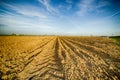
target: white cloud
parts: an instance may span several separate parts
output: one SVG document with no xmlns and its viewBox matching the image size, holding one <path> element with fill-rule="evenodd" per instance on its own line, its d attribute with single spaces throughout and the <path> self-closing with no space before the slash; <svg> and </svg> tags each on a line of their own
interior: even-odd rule
<svg viewBox="0 0 120 80">
<path fill-rule="evenodd" d="M 43 14 L 39 8 L 34 6 L 28 5 L 23 6 L 21 5 L 16 5 L 3 3 L 4 6 L 8 9 L 13 10 L 20 14 L 31 17 L 36 17 L 43 18 L 47 18 L 47 16 Z"/>
<path fill-rule="evenodd" d="M 68 4 L 66 7 L 67 10 L 70 10 L 72 7 L 73 1 L 71 0 L 66 0 L 66 1 Z"/>
<path fill-rule="evenodd" d="M 57 9 L 53 7 L 50 3 L 50 0 L 38 0 L 40 3 L 44 5 L 49 12 L 56 12 L 57 14 L 58 10 Z"/>
<path fill-rule="evenodd" d="M 56 27 L 53 23 L 55 23 L 56 19 L 55 21 L 53 20 L 54 18 L 46 12 L 45 11 L 44 9 L 38 6 L 30 5 L 25 5 L 13 4 L 2 3 L 2 6 L 8 10 L 3 10 L 1 9 L 2 12 L 4 12 L 4 14 L 0 14 L 0 23 L 1 25 L 5 25 L 7 27 L 0 27 L 1 30 L 3 30 L 3 29 L 7 31 L 11 31 L 8 29 L 11 29 L 13 31 L 19 30 L 23 30 L 24 33 L 26 31 L 29 33 L 29 30 L 34 30 L 33 31 L 34 32 L 40 33 L 40 32 L 44 33 L 57 31 L 56 30 L 55 31 Z M 33 32 L 31 31 L 30 33 Z M 28 28 L 28 31 L 27 30 Z"/>
<path fill-rule="evenodd" d="M 71 0 L 66 0 L 67 3 L 72 4 L 73 1 Z"/>
<path fill-rule="evenodd" d="M 42 18 L 46 18 L 48 17 L 44 15 L 39 12 L 27 10 L 24 9 L 18 12 L 21 14 L 26 15 L 32 17 L 30 16 Z"/>
<path fill-rule="evenodd" d="M 90 14 L 88 13 L 93 11 L 97 13 L 98 12 L 99 13 L 100 12 L 104 12 L 100 10 L 102 9 L 99 8 L 102 8 L 106 6 L 109 6 L 111 4 L 107 1 L 102 0 L 97 3 L 95 1 L 97 0 L 81 0 L 78 5 L 79 11 L 78 9 L 77 13 L 79 16 L 83 16 L 87 14 Z"/>
<path fill-rule="evenodd" d="M 99 1 L 99 2 L 96 6 L 96 8 L 101 8 L 106 6 L 110 6 L 112 4 L 110 2 L 103 0 Z"/>
<path fill-rule="evenodd" d="M 81 0 L 79 4 L 78 3 L 79 11 L 76 13 L 79 14 L 81 16 L 87 15 L 85 14 L 93 8 L 93 5 L 92 5 L 94 1 L 95 0 Z"/>
<path fill-rule="evenodd" d="M 39 19 L 31 18 L 26 18 L 22 16 L 18 15 L 10 15 L 6 14 L 4 15 L 0 15 L 1 19 L 0 17 L 0 23 L 4 25 L 7 25 L 9 29 L 9 27 L 16 29 L 18 28 L 19 29 L 25 29 L 23 28 L 30 29 L 48 29 L 53 28 L 49 26 L 47 22 L 50 22 L 45 20 L 41 19 L 43 20 Z"/>
</svg>

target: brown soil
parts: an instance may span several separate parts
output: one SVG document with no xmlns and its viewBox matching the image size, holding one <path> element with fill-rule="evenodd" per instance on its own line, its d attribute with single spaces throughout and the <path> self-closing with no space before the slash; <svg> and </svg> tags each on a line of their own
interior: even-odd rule
<svg viewBox="0 0 120 80">
<path fill-rule="evenodd" d="M 44 36 L 38 37 L 40 36 L 1 36 L 0 39 L 0 79 L 7 80 L 119 80 L 120 78 L 120 46 L 116 44 L 113 40 L 101 37 L 68 37 Z"/>
</svg>

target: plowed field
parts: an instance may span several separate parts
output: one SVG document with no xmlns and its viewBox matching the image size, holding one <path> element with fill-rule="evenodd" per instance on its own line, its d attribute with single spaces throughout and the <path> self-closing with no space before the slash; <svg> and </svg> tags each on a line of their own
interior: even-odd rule
<svg viewBox="0 0 120 80">
<path fill-rule="evenodd" d="M 99 37 L 70 37 L 44 36 L 1 36 L 0 39 L 0 79 L 7 80 L 119 80 L 120 78 L 120 46 L 116 44 L 113 40 L 107 38 Z"/>
</svg>

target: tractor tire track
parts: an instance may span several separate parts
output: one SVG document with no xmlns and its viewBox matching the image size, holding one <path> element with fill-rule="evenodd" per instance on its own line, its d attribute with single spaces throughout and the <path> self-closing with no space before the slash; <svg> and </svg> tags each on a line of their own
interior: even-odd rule
<svg viewBox="0 0 120 80">
<path fill-rule="evenodd" d="M 42 49 L 40 48 L 42 48 L 46 45 L 51 41 L 54 39 L 52 39 L 50 40 L 46 42 L 45 42 L 38 47 L 27 53 L 29 55 L 24 57 L 26 60 L 24 63 L 25 64 L 21 64 L 24 65 L 22 69 L 22 70 L 19 71 L 19 73 L 23 71 L 27 65 L 29 65 L 34 59 L 34 58 L 42 52 Z"/>
<path fill-rule="evenodd" d="M 77 45 L 81 47 L 82 49 L 93 52 L 96 56 L 96 54 L 106 59 L 107 58 L 110 60 L 114 61 L 117 62 L 115 61 L 120 62 L 120 59 L 115 59 L 117 58 L 112 57 L 107 53 L 101 49 L 99 48 L 88 45 L 82 44 L 82 43 L 71 40 L 67 40 L 70 41 L 72 43 Z"/>
<path fill-rule="evenodd" d="M 65 63 L 65 67 L 64 65 L 65 71 L 65 80 L 73 80 L 74 79 L 75 80 L 82 79 L 82 76 L 80 75 L 79 68 L 76 66 L 80 66 L 78 65 L 80 60 L 79 60 L 77 55 L 76 57 L 76 53 L 72 50 L 73 49 L 69 47 L 71 46 L 69 46 L 62 40 L 61 39 L 61 43 L 64 48 L 62 49 L 66 49 L 65 52 L 66 55 L 70 57 L 68 58 L 66 58 Z M 68 60 L 67 61 L 67 59 L 68 59 Z M 82 58 L 82 60 L 83 60 L 83 59 Z"/>
<path fill-rule="evenodd" d="M 113 67 L 113 70 L 111 70 L 109 68 L 111 64 L 109 64 L 105 61 L 105 59 L 104 59 L 105 57 L 101 57 L 104 56 L 105 54 L 101 56 L 101 55 L 99 55 L 95 57 L 92 52 L 92 54 L 89 54 L 89 55 L 93 55 L 91 58 L 86 56 L 86 58 L 89 58 L 89 61 L 85 61 L 88 62 L 87 65 L 92 66 L 94 65 L 96 67 L 96 70 L 97 70 L 97 67 L 99 67 L 99 69 L 101 72 L 99 73 L 98 74 L 102 73 L 102 75 L 106 76 L 105 75 L 109 77 L 107 77 L 108 80 L 110 78 L 110 79 L 113 79 L 116 76 L 117 78 L 119 78 L 119 75 L 118 74 L 119 74 L 119 71 L 115 71 L 116 68 L 115 67 Z M 67 40 L 64 40 L 65 43 L 66 43 L 66 45 L 68 45 L 70 48 L 74 49 L 75 48 L 75 49 L 79 49 L 81 51 L 82 49 L 79 48 L 80 46 L 77 45 Z M 98 65 L 95 63 L 95 59 L 96 61 L 99 61 L 99 65 Z M 94 70 L 94 72 L 93 73 L 97 73 L 97 71 L 95 72 L 95 70 L 94 69 L 91 69 Z M 91 62 L 93 62 L 94 61 L 94 63 L 91 64 Z M 112 61 L 112 58 L 109 59 Z M 81 55 L 84 55 L 85 53 Z M 89 69 L 89 67 L 87 69 Z M 86 49 L 85 49 L 86 52 Z M 113 73 L 113 74 L 110 73 Z M 96 58 L 94 59 L 94 58 Z M 91 60 L 93 60 L 91 61 Z M 101 66 L 101 65 L 103 65 Z M 110 75 L 112 75 L 110 76 Z M 113 76 L 111 77 L 111 76 Z M 84 51 L 84 50 L 83 50 Z M 76 53 L 76 52 L 75 52 Z M 78 61 L 78 60 L 77 60 Z M 90 61 L 90 62 L 89 61 Z M 114 62 L 114 61 L 113 61 Z M 113 64 L 112 64 L 113 65 Z M 100 67 L 99 66 L 100 66 Z M 118 69 L 117 69 L 118 70 Z"/>
<path fill-rule="evenodd" d="M 46 54 L 48 51 L 50 55 L 46 55 L 47 56 L 42 59 L 44 60 L 40 62 L 42 63 L 37 64 L 33 71 L 29 71 L 29 74 L 31 75 L 29 75 L 24 78 L 21 78 L 27 80 L 28 79 L 32 80 L 36 79 L 43 80 L 47 79 L 52 78 L 52 80 L 57 80 L 55 79 L 60 80 L 64 80 L 64 76 L 63 71 L 64 73 L 63 68 L 58 54 L 59 52 L 58 53 L 59 49 L 59 43 L 57 37 L 55 40 L 48 44 L 50 47 L 48 48 L 49 50 L 44 51 L 44 49 L 41 53 L 41 54 L 45 53 Z M 53 45 L 53 47 L 52 47 L 49 45 Z M 45 46 L 48 47 L 47 45 Z"/>
<path fill-rule="evenodd" d="M 36 57 L 38 57 L 41 53 L 42 55 L 42 53 L 45 48 L 45 46 L 49 45 L 52 41 L 53 43 L 53 38 L 52 40 L 48 40 L 50 41 L 44 43 L 40 46 L 35 49 L 34 48 L 34 52 L 33 50 L 30 54 L 33 54 L 28 57 L 27 55 L 27 60 L 25 65 L 23 69 L 19 72 L 19 74 L 24 73 L 24 70 L 25 72 L 27 68 L 28 70 L 30 69 L 26 67 L 33 65 L 36 61 Z M 23 79 L 27 79 L 29 78 L 25 78 Z"/>
</svg>

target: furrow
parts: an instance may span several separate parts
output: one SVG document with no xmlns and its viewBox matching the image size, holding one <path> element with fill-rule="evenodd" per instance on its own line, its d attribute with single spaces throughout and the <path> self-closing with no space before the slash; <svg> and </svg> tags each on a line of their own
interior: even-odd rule
<svg viewBox="0 0 120 80">
<path fill-rule="evenodd" d="M 112 66 L 113 70 L 110 70 L 110 65 L 115 65 L 113 64 L 108 64 L 102 59 L 105 59 L 100 56 L 96 54 L 96 56 L 95 56 L 90 52 L 89 51 L 89 55 L 91 55 L 91 57 L 88 57 L 88 60 L 84 62 L 86 63 L 85 66 L 86 64 L 86 69 L 88 70 L 84 71 L 87 75 L 88 73 L 88 77 L 91 73 L 92 72 L 93 77 L 96 76 L 98 77 L 95 77 L 101 79 L 103 78 L 99 76 L 104 76 L 102 75 L 107 76 L 109 76 L 105 78 L 110 79 L 110 78 L 113 79 L 115 75 L 117 79 L 118 78 L 120 77 L 118 75 L 119 71 L 113 71 L 117 68 L 113 67 Z M 78 47 L 81 47 L 67 40 L 63 40 L 66 44 L 67 45 L 71 48 L 73 48 L 73 50 L 76 54 L 76 52 L 80 52 L 81 51 L 79 50 L 84 50 Z M 79 51 L 76 50 L 76 51 L 75 52 L 74 47 L 76 49 L 76 47 Z M 83 54 L 82 52 L 82 55 L 87 54 L 85 53 Z M 87 56 L 86 57 L 87 59 Z M 95 73 L 97 74 L 94 74 Z M 112 73 L 114 74 L 111 74 Z M 111 76 L 113 77 L 110 77 Z"/>
</svg>

